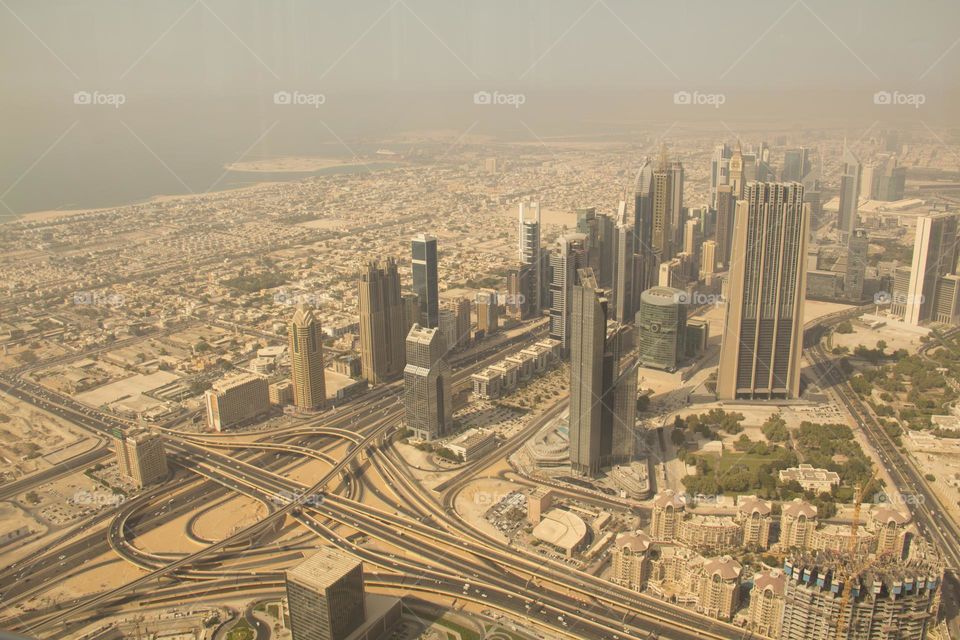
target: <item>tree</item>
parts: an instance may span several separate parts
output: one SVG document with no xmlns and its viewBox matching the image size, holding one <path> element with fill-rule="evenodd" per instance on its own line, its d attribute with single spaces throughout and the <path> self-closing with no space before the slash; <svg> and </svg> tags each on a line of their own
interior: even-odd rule
<svg viewBox="0 0 960 640">
<path fill-rule="evenodd" d="M 850 334 L 854 332 L 852 324 L 849 320 L 845 320 L 837 325 L 835 329 L 836 333 L 845 334 Z"/>
</svg>

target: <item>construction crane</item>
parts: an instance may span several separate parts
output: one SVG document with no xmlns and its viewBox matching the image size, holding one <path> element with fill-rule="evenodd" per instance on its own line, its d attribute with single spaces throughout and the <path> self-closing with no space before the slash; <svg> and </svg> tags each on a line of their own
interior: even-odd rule
<svg viewBox="0 0 960 640">
<path fill-rule="evenodd" d="M 836 639 L 841 640 L 846 637 L 850 622 L 846 615 L 852 599 L 852 584 L 854 579 L 875 562 L 875 559 L 867 559 L 862 563 L 856 562 L 861 509 L 863 498 L 876 479 L 876 470 L 872 468 L 870 477 L 862 484 L 854 488 L 854 508 L 850 531 L 850 536 L 847 547 L 848 560 L 850 564 L 849 571 L 842 571 L 839 563 L 837 568 L 839 576 L 843 583 L 841 599 L 839 606 Z"/>
</svg>

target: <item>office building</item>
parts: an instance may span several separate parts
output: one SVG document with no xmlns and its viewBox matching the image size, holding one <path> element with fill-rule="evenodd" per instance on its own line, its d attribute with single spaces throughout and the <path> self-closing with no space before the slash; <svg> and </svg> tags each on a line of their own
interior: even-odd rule
<svg viewBox="0 0 960 640">
<path fill-rule="evenodd" d="M 781 181 L 786 182 L 802 182 L 804 178 L 810 170 L 810 165 L 807 148 L 801 147 L 786 150 L 784 156 L 784 162 L 781 174 Z"/>
<path fill-rule="evenodd" d="M 738 202 L 732 255 L 737 257 L 731 265 L 717 385 L 718 397 L 723 400 L 793 398 L 799 397 L 806 248 L 808 229 L 808 215 L 803 203 L 803 188 L 800 184 L 752 183 L 747 186 L 743 201 Z"/>
<path fill-rule="evenodd" d="M 315 315 L 313 311 L 304 305 L 299 305 L 288 327 L 289 339 L 289 353 L 295 405 L 301 409 L 311 410 L 322 408 L 325 404 L 326 398 L 323 347 L 323 335 L 319 319 Z"/>
<path fill-rule="evenodd" d="M 499 315 L 498 294 L 496 290 L 490 289 L 482 289 L 477 294 L 476 306 L 477 320 L 477 329 L 487 335 L 495 334 L 499 329 Z"/>
<path fill-rule="evenodd" d="M 437 328 L 430 328 L 413 325 L 406 339 L 406 364 L 404 372 L 404 403 L 406 427 L 412 431 L 416 440 L 431 441 L 446 435 L 452 428 L 451 370 L 445 358 L 446 348 Z"/>
<path fill-rule="evenodd" d="M 729 163 L 729 174 L 730 172 L 729 182 L 734 199 L 740 200 L 744 194 L 745 181 L 744 170 L 744 159 L 742 149 L 739 141 L 736 148 L 732 154 Z"/>
<path fill-rule="evenodd" d="M 616 254 L 616 236 L 614 220 L 608 216 L 597 213 L 595 207 L 578 209 L 576 213 L 577 219 L 576 231 L 586 237 L 587 262 L 586 266 L 592 268 L 600 286 L 605 289 L 609 289 L 613 282 Z"/>
<path fill-rule="evenodd" d="M 573 289 L 577 281 L 578 270 L 586 265 L 587 255 L 587 238 L 584 234 L 572 233 L 558 238 L 558 250 L 550 255 L 551 273 L 550 288 L 551 304 L 549 337 L 561 342 L 564 353 L 568 352 L 570 345 L 570 332 L 569 328 Z"/>
<path fill-rule="evenodd" d="M 413 324 L 419 323 L 420 314 L 419 299 L 417 295 L 411 292 L 402 294 L 403 320 L 403 335 L 406 336 Z"/>
<path fill-rule="evenodd" d="M 268 389 L 269 399 L 271 404 L 282 406 L 293 403 L 293 388 L 290 381 L 284 380 L 269 385 Z"/>
<path fill-rule="evenodd" d="M 731 185 L 723 185 L 717 189 L 716 198 L 717 203 L 716 228 L 717 256 L 717 263 L 721 270 L 727 270 L 730 263 L 735 218 L 736 202 Z"/>
<path fill-rule="evenodd" d="M 639 310 L 636 315 L 638 358 L 641 366 L 672 371 L 679 367 L 684 357 L 686 332 L 686 295 L 682 290 L 666 287 L 655 287 L 641 293 Z"/>
<path fill-rule="evenodd" d="M 861 163 L 854 153 L 845 145 L 840 182 L 839 209 L 837 227 L 842 241 L 846 241 L 852 234 L 855 228 L 859 226 L 859 216 L 858 211 L 861 174 Z"/>
<path fill-rule="evenodd" d="M 225 378 L 216 382 L 204 393 L 208 426 L 219 432 L 232 426 L 244 423 L 269 412 L 270 406 L 268 383 L 266 378 L 258 374 L 240 373 Z"/>
<path fill-rule="evenodd" d="M 344 640 L 363 625 L 367 614 L 365 605 L 363 567 L 362 562 L 335 548 L 321 547 L 315 554 L 285 573 L 285 583 L 293 640 Z"/>
<path fill-rule="evenodd" d="M 431 235 L 419 234 L 413 238 L 411 243 L 412 259 L 412 287 L 418 298 L 420 314 L 419 324 L 426 328 L 437 328 L 439 320 L 438 261 L 437 239 Z"/>
<path fill-rule="evenodd" d="M 937 302 L 936 297 L 938 281 L 944 276 L 955 274 L 958 262 L 958 221 L 960 214 L 953 212 L 939 212 L 920 217 L 917 221 L 909 284 L 906 296 L 904 319 L 907 323 L 915 326 L 930 322 L 934 319 Z"/>
<path fill-rule="evenodd" d="M 675 191 L 673 183 L 674 171 L 668 160 L 665 147 L 661 151 L 661 156 L 657 166 L 652 175 L 652 195 L 651 248 L 658 257 L 658 261 L 662 262 L 673 257 L 675 234 L 672 224 L 675 216 L 675 206 L 673 200 L 675 196 Z"/>
<path fill-rule="evenodd" d="M 541 216 L 539 203 L 533 203 L 534 219 L 527 219 L 524 204 L 520 202 L 519 209 L 519 253 L 520 269 L 523 273 L 522 286 L 518 286 L 517 293 L 523 296 L 525 308 L 524 318 L 539 315 L 544 306 L 543 294 L 546 284 L 543 269 L 541 242 Z"/>
<path fill-rule="evenodd" d="M 123 480 L 133 483 L 138 489 L 162 481 L 168 476 L 168 469 L 163 437 L 159 434 L 144 428 L 136 428 L 124 434 L 120 434 L 115 441 L 116 456 L 119 474 Z"/>
<path fill-rule="evenodd" d="M 790 557 L 784 563 L 785 581 L 782 622 L 779 637 L 788 640 L 805 640 L 809 638 L 844 638 L 850 640 L 865 640 L 897 638 L 923 640 L 934 625 L 944 570 L 931 561 L 908 562 L 882 557 L 869 564 L 841 553 L 823 551 L 818 553 L 809 552 Z M 842 597 L 843 590 L 850 588 L 850 597 Z"/>
<path fill-rule="evenodd" d="M 605 291 L 600 289 L 592 269 L 580 269 L 578 285 L 573 286 L 570 352 L 570 388 L 569 433 L 571 469 L 576 474 L 592 476 L 599 472 L 601 461 L 601 401 L 604 393 L 603 380 L 607 317 L 608 311 Z"/>
<path fill-rule="evenodd" d="M 448 350 L 459 349 L 468 345 L 470 341 L 471 323 L 471 307 L 469 299 L 462 297 L 457 297 L 444 300 L 441 306 L 441 318 L 446 310 L 453 316 L 452 342 L 448 342 L 447 346 Z"/>
<path fill-rule="evenodd" d="M 708 285 L 712 284 L 712 277 L 716 273 L 717 261 L 717 243 L 713 240 L 708 240 L 701 243 L 700 253 L 701 257 L 700 262 L 700 278 L 706 280 L 711 280 L 705 283 Z"/>
<path fill-rule="evenodd" d="M 361 369 L 363 378 L 373 385 L 401 376 L 405 363 L 405 317 L 404 302 L 400 292 L 400 282 L 396 261 L 392 258 L 378 262 L 370 262 L 361 274 L 359 282 L 360 340 Z"/>
<path fill-rule="evenodd" d="M 898 166 L 897 156 L 889 156 L 874 170 L 874 199 L 884 201 L 896 201 L 904 198 L 906 174 L 906 167 Z"/>
<path fill-rule="evenodd" d="M 635 182 L 634 201 L 634 220 L 633 225 L 636 260 L 635 275 L 636 282 L 634 289 L 637 298 L 640 292 L 654 285 L 658 276 L 658 267 L 660 260 L 660 255 L 653 246 L 654 188 L 653 168 L 649 160 L 645 157 L 638 171 Z"/>
<path fill-rule="evenodd" d="M 729 161 L 732 155 L 732 149 L 726 144 L 716 145 L 711 161 L 710 188 L 710 207 L 717 210 L 717 191 L 720 186 L 729 185 Z"/>
<path fill-rule="evenodd" d="M 846 301 L 857 302 L 862 300 L 867 266 L 869 243 L 867 231 L 862 228 L 856 228 L 850 235 L 847 244 L 846 256 L 842 263 L 843 269 L 843 296 Z"/>
<path fill-rule="evenodd" d="M 613 296 L 614 300 L 614 319 L 623 324 L 632 323 L 635 312 L 636 284 L 636 275 L 638 264 L 634 230 L 633 226 L 627 221 L 625 203 L 621 202 L 616 231 L 616 258 L 614 276 Z"/>
</svg>

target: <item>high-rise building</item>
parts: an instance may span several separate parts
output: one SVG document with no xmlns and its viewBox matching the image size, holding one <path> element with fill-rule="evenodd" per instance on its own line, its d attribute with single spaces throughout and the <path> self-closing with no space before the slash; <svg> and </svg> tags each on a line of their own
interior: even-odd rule
<svg viewBox="0 0 960 640">
<path fill-rule="evenodd" d="M 477 327 L 479 331 L 483 331 L 486 336 L 497 332 L 499 328 L 499 317 L 498 294 L 496 290 L 490 289 L 482 289 L 477 294 L 476 306 L 477 320 Z"/>
<path fill-rule="evenodd" d="M 639 310 L 636 315 L 638 358 L 641 366 L 672 371 L 676 370 L 684 359 L 686 331 L 686 293 L 678 289 L 666 287 L 655 287 L 644 291 L 641 295 Z"/>
<path fill-rule="evenodd" d="M 850 235 L 847 244 L 846 260 L 843 283 L 844 298 L 850 301 L 859 302 L 863 297 L 864 284 L 867 264 L 869 243 L 867 231 L 862 228 L 856 228 Z"/>
<path fill-rule="evenodd" d="M 592 270 L 588 268 L 579 270 L 579 283 L 573 287 L 571 329 L 571 344 L 569 433 L 571 469 L 575 474 L 592 476 L 600 471 L 602 430 L 601 423 L 605 342 L 608 309 L 605 291 L 600 289 Z"/>
<path fill-rule="evenodd" d="M 521 268 L 525 273 L 523 290 L 519 292 L 525 298 L 524 302 L 528 315 L 538 315 L 543 307 L 544 278 L 541 255 L 541 216 L 539 203 L 534 203 L 532 207 L 535 213 L 532 220 L 526 218 L 525 213 L 524 203 L 519 204 L 519 257 Z"/>
<path fill-rule="evenodd" d="M 363 567 L 362 563 L 336 548 L 322 547 L 314 555 L 286 572 L 285 582 L 293 640 L 345 640 L 353 632 L 363 625 L 366 618 Z"/>
<path fill-rule="evenodd" d="M 913 252 L 909 285 L 906 297 L 904 321 L 914 326 L 933 321 L 937 307 L 936 297 L 938 282 L 941 277 L 957 273 L 959 252 L 958 248 L 958 222 L 960 215 L 955 212 L 939 212 L 918 218 Z"/>
<path fill-rule="evenodd" d="M 404 372 L 404 402 L 406 426 L 413 431 L 415 438 L 426 441 L 431 441 L 447 434 L 452 428 L 451 372 L 445 357 L 446 348 L 438 329 L 413 325 L 406 339 L 406 364 Z"/>
<path fill-rule="evenodd" d="M 453 342 L 447 342 L 447 349 L 451 350 L 465 347 L 469 344 L 471 327 L 471 307 L 469 299 L 462 297 L 457 297 L 444 300 L 441 306 L 441 317 L 444 310 L 448 310 L 453 314 L 454 322 L 452 333 Z"/>
<path fill-rule="evenodd" d="M 716 273 L 717 260 L 716 256 L 717 252 L 717 243 L 713 239 L 702 242 L 700 251 L 701 255 L 700 266 L 700 272 L 701 278 L 707 278 Z"/>
<path fill-rule="evenodd" d="M 420 326 L 432 328 L 438 327 L 439 317 L 438 261 L 437 239 L 433 236 L 425 234 L 419 234 L 413 238 L 411 243 L 412 259 L 412 271 L 413 291 L 417 294 L 420 307 Z"/>
<path fill-rule="evenodd" d="M 621 201 L 616 232 L 616 261 L 614 275 L 614 319 L 623 324 L 633 323 L 633 319 L 636 293 L 635 289 L 638 261 L 636 255 L 634 228 L 628 221 L 626 215 L 626 203 Z"/>
<path fill-rule="evenodd" d="M 905 189 L 906 167 L 898 166 L 897 156 L 888 156 L 884 161 L 874 172 L 874 198 L 882 201 L 895 201 L 903 199 Z"/>
<path fill-rule="evenodd" d="M 655 249 L 653 243 L 654 180 L 653 175 L 653 168 L 648 158 L 644 158 L 636 177 L 634 197 L 634 238 L 636 259 L 636 284 L 634 290 L 638 293 L 653 285 L 658 277 L 657 271 L 660 260 L 660 255 Z"/>
<path fill-rule="evenodd" d="M 837 228 L 840 232 L 841 237 L 844 241 L 852 235 L 854 229 L 859 226 L 858 204 L 859 200 L 861 174 L 862 170 L 860 161 L 852 151 L 845 144 L 844 151 L 843 164 L 840 181 L 839 208 Z"/>
<path fill-rule="evenodd" d="M 729 182 L 734 198 L 738 200 L 742 198 L 744 193 L 745 181 L 744 157 L 739 141 L 729 161 Z"/>
<path fill-rule="evenodd" d="M 750 593 L 750 603 L 747 618 L 750 629 L 759 635 L 771 638 L 780 638 L 784 604 L 784 596 L 786 577 L 781 569 L 773 569 L 759 573 L 754 576 L 754 583 Z"/>
<path fill-rule="evenodd" d="M 684 185 L 684 169 L 682 163 L 678 160 L 673 160 L 670 165 L 670 188 L 672 192 L 670 197 L 671 215 L 671 221 L 670 225 L 673 235 L 671 243 L 674 253 L 684 246 L 685 230 L 685 211 L 683 195 Z"/>
<path fill-rule="evenodd" d="M 578 270 L 586 265 L 587 253 L 586 247 L 587 239 L 584 234 L 574 233 L 559 237 L 557 251 L 551 254 L 551 269 L 552 273 L 550 287 L 551 303 L 549 336 L 561 342 L 563 353 L 569 352 L 570 344 L 570 333 L 569 329 L 573 288 L 577 281 Z"/>
<path fill-rule="evenodd" d="M 309 410 L 321 408 L 325 405 L 326 397 L 323 346 L 323 336 L 319 319 L 315 315 L 313 311 L 304 305 L 299 305 L 288 327 L 289 339 L 289 353 L 295 405 L 299 408 Z"/>
<path fill-rule="evenodd" d="M 675 190 L 673 185 L 674 171 L 668 160 L 665 148 L 662 148 L 658 165 L 652 175 L 652 186 L 653 190 L 651 230 L 652 228 L 651 248 L 658 257 L 658 262 L 668 260 L 673 256 L 675 235 L 672 225 L 675 213 L 675 206 L 673 201 Z"/>
<path fill-rule="evenodd" d="M 402 374 L 405 363 L 405 315 L 404 302 L 400 292 L 400 282 L 396 261 L 392 258 L 379 262 L 370 262 L 361 274 L 359 284 L 360 341 L 362 376 L 372 385 L 397 377 Z"/>
<path fill-rule="evenodd" d="M 710 207 L 716 209 L 717 205 L 716 197 L 717 191 L 720 186 L 729 184 L 729 163 L 732 153 L 731 148 L 726 144 L 716 146 L 714 152 L 711 162 L 710 197 Z"/>
<path fill-rule="evenodd" d="M 616 253 L 616 242 L 615 221 L 608 216 L 597 213 L 595 207 L 577 209 L 577 232 L 583 234 L 587 240 L 586 244 L 588 265 L 593 269 L 601 288 L 611 288 L 614 276 Z"/>
<path fill-rule="evenodd" d="M 663 542 L 673 542 L 679 535 L 685 513 L 686 502 L 684 498 L 671 489 L 667 489 L 658 493 L 654 498 L 652 508 L 650 531 L 650 536 L 654 541 Z"/>
<path fill-rule="evenodd" d="M 208 426 L 219 432 L 225 429 L 268 413 L 270 409 L 269 386 L 266 378 L 260 375 L 248 373 L 239 373 L 225 378 L 215 383 L 204 393 Z"/>
<path fill-rule="evenodd" d="M 122 478 L 141 488 L 164 480 L 168 474 L 168 469 L 163 437 L 158 433 L 153 432 L 145 428 L 138 428 L 119 436 L 115 442 L 116 454 L 119 473 Z"/>
<path fill-rule="evenodd" d="M 419 322 L 420 314 L 419 298 L 416 294 L 411 292 L 402 294 L 403 318 L 403 335 L 405 336 L 409 331 L 410 327 Z"/>
<path fill-rule="evenodd" d="M 934 626 L 943 570 L 932 561 L 922 560 L 907 562 L 880 556 L 875 562 L 865 564 L 861 559 L 822 550 L 818 553 L 806 553 L 787 559 L 784 564 L 786 579 L 783 601 L 783 617 L 779 637 L 788 640 L 804 640 L 810 638 L 844 638 L 848 640 L 872 640 L 882 638 L 925 639 L 930 629 Z M 848 581 L 852 581 L 849 598 L 840 597 Z"/>
<path fill-rule="evenodd" d="M 802 182 L 804 178 L 810 170 L 810 163 L 808 157 L 808 149 L 803 147 L 786 149 L 784 156 L 784 162 L 781 173 L 781 181 L 786 182 Z"/>
<path fill-rule="evenodd" d="M 717 387 L 718 398 L 729 400 L 741 398 L 750 399 L 794 398 L 799 397 L 806 248 L 809 220 L 803 201 L 803 186 L 797 183 L 752 183 L 747 186 L 744 199 L 738 203 Z"/>
<path fill-rule="evenodd" d="M 717 245 L 717 263 L 722 270 L 729 269 L 735 219 L 736 203 L 732 187 L 728 185 L 722 185 L 716 192 L 717 210 L 716 239 Z"/>
</svg>

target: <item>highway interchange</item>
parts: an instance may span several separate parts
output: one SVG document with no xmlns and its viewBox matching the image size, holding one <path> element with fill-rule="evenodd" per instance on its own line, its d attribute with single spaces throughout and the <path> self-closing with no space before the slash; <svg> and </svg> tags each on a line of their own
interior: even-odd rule
<svg viewBox="0 0 960 640">
<path fill-rule="evenodd" d="M 125 604 L 191 601 L 212 594 L 279 592 L 283 574 L 268 566 L 312 548 L 320 538 L 368 562 L 368 584 L 372 587 L 411 593 L 437 594 L 494 608 L 561 635 L 576 638 L 737 638 L 750 636 L 749 632 L 617 585 L 525 549 L 507 547 L 465 523 L 453 507 L 458 492 L 474 478 L 512 452 L 566 406 L 564 397 L 498 449 L 467 465 L 432 491 L 425 490 L 411 475 L 388 437 L 400 423 L 399 383 L 378 388 L 352 404 L 284 429 L 246 434 L 242 441 L 216 434 L 198 434 L 166 429 L 169 455 L 177 471 L 174 480 L 144 492 L 112 512 L 108 512 L 61 536 L 50 550 L 0 571 L 0 587 L 6 607 L 0 626 L 39 637 L 65 637 L 106 613 L 122 611 Z M 857 399 L 817 342 L 807 346 L 808 360 L 871 441 L 903 493 L 920 492 L 926 499 L 910 506 L 915 522 L 940 547 L 952 568 L 960 566 L 960 537 L 917 471 Z M 238 493 L 265 504 L 267 516 L 220 541 L 194 540 L 206 546 L 191 554 L 148 553 L 133 544 L 139 535 L 189 513 L 201 512 Z M 89 563 L 110 551 L 147 572 L 119 587 L 72 601 L 12 615 L 10 608 L 67 576 L 89 569 Z M 8 374 L 0 380 L 0 389 L 87 429 L 100 438 L 125 425 L 121 421 Z M 502 356 L 503 342 L 458 363 L 455 385 L 469 384 L 469 375 Z M 289 480 L 289 471 L 315 458 L 330 467 L 311 487 Z M 518 344 L 538 338 L 542 325 L 510 341 Z M 279 532 L 298 531 L 277 544 Z M 823 320 L 825 325 L 846 316 L 834 315 Z M 387 508 L 367 504 L 368 495 Z M 603 502 L 593 494 L 577 496 Z M 27 478 L 18 487 L 33 486 Z"/>
</svg>

